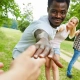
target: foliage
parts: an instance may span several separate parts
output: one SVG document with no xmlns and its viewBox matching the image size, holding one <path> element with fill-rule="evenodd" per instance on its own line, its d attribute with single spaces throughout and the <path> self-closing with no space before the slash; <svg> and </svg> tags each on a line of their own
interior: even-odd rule
<svg viewBox="0 0 80 80">
<path fill-rule="evenodd" d="M 16 25 L 18 24 L 18 28 L 23 32 L 25 28 L 29 25 L 29 23 L 33 20 L 32 11 L 31 3 L 26 4 L 28 5 L 22 4 L 27 7 L 24 7 L 23 12 L 25 13 L 21 13 L 21 12 L 18 5 L 16 4 L 14 0 L 3 0 L 1 1 L 0 2 L 0 26 L 10 27 L 15 28 Z M 15 19 L 15 21 L 12 20 L 14 19 L 9 18 L 9 13 L 12 14 Z M 16 23 L 14 26 L 14 22 L 17 22 L 19 23 Z"/>
<path fill-rule="evenodd" d="M 13 19 L 12 21 L 12 25 L 9 27 L 13 29 L 17 29 L 17 25 L 18 25 L 16 20 Z"/>
<path fill-rule="evenodd" d="M 79 20 L 80 21 L 80 13 L 79 15 L 80 9 L 80 0 L 75 1 L 77 0 L 71 0 L 71 3 L 66 17 L 65 21 L 62 23 L 66 23 L 71 17 L 76 16 Z M 80 29 L 80 22 L 79 23 L 77 27 L 77 30 Z M 75 38 L 71 39 L 73 42 L 74 39 Z M 68 37 L 67 40 L 70 40 Z"/>
<path fill-rule="evenodd" d="M 18 26 L 18 27 L 22 33 L 29 25 L 31 23 L 28 21 L 24 21 L 23 23 Z"/>
<path fill-rule="evenodd" d="M 34 21 L 33 20 L 33 15 L 32 11 L 33 9 L 31 5 L 31 3 L 26 4 L 28 5 L 23 4 L 24 6 L 24 10 L 23 8 L 24 13 L 21 15 L 21 19 L 22 21 L 26 20 L 30 22 Z"/>
<path fill-rule="evenodd" d="M 71 5 L 71 7 L 69 12 L 71 17 L 74 16 L 78 17 L 78 18 L 80 22 L 80 13 L 79 15 L 80 9 L 80 1 L 78 1 L 76 2 L 74 4 L 74 1 Z M 79 27 L 80 23 L 79 24 L 77 28 L 78 29 L 80 29 Z"/>
<path fill-rule="evenodd" d="M 79 20 L 80 20 L 79 16 L 80 17 L 79 11 L 80 13 L 80 0 L 75 1 L 77 0 L 70 0 L 72 1 L 70 5 L 70 8 L 69 9 L 65 20 L 64 23 L 68 21 L 71 17 L 75 16 L 79 18 Z"/>
<path fill-rule="evenodd" d="M 10 21 L 7 19 L 9 19 L 9 15 L 7 14 L 11 13 L 15 18 L 16 16 L 16 20 L 19 16 L 20 18 L 20 10 L 18 6 L 15 2 L 14 0 L 0 0 L 0 26 L 6 22 L 7 24 L 10 23 L 6 21 Z"/>
<path fill-rule="evenodd" d="M 31 3 L 28 3 L 26 6 L 24 3 L 25 8 L 24 6 L 24 12 L 21 16 L 21 20 L 18 20 L 18 28 L 23 32 L 29 25 L 33 20 L 33 18 L 32 13 L 33 15 L 32 10 Z"/>
</svg>

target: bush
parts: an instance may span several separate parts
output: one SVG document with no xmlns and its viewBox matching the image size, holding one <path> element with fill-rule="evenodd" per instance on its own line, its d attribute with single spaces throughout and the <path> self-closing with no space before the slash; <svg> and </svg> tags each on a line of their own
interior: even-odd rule
<svg viewBox="0 0 80 80">
<path fill-rule="evenodd" d="M 18 28 L 19 28 L 21 32 L 25 32 L 23 31 L 29 26 L 30 22 L 28 21 L 24 21 L 23 23 L 18 26 Z"/>
</svg>

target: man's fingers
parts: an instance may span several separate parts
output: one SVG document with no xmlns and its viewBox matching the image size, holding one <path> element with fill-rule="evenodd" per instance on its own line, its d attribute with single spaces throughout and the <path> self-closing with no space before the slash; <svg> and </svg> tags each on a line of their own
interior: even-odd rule
<svg viewBox="0 0 80 80">
<path fill-rule="evenodd" d="M 38 51 L 40 45 L 36 44 L 35 43 L 36 49 L 36 51 L 34 55 L 33 56 L 34 58 L 38 58 L 39 53 L 39 49 Z"/>
<path fill-rule="evenodd" d="M 51 50 L 50 55 L 49 53 L 48 57 L 53 60 L 58 67 L 63 68 L 63 66 L 59 61 L 55 55 L 53 50 Z"/>
<path fill-rule="evenodd" d="M 36 47 L 34 45 L 30 46 L 26 51 L 23 51 L 25 52 L 21 55 L 26 54 L 24 56 L 32 57 L 34 54 L 36 50 Z"/>
<path fill-rule="evenodd" d="M 41 57 L 45 57 L 49 54 L 50 50 L 50 47 L 46 46 L 44 50 L 39 56 L 39 57 L 43 58 Z"/>
<path fill-rule="evenodd" d="M 40 45 L 39 44 L 35 44 L 36 48 L 37 49 L 38 49 Z"/>
<path fill-rule="evenodd" d="M 0 67 L 1 69 L 4 65 L 1 61 L 0 63 Z"/>
<path fill-rule="evenodd" d="M 63 66 L 59 61 L 54 55 L 49 55 L 48 57 L 53 60 L 58 67 L 63 68 Z M 52 58 L 52 56 L 53 56 L 53 57 Z"/>
<path fill-rule="evenodd" d="M 39 49 L 39 51 L 38 49 L 34 55 L 34 58 L 38 58 L 39 54 L 42 53 L 42 49 Z"/>
<path fill-rule="evenodd" d="M 45 47 L 43 46 L 45 45 L 40 45 L 37 49 L 36 53 L 34 54 L 34 58 L 38 58 L 41 53 L 43 52 Z"/>
<path fill-rule="evenodd" d="M 53 58 L 52 59 L 58 67 L 63 68 L 63 66 L 57 59 Z"/>
<path fill-rule="evenodd" d="M 50 54 L 47 56 L 52 59 L 54 55 L 54 50 L 52 48 L 50 51 Z"/>
</svg>

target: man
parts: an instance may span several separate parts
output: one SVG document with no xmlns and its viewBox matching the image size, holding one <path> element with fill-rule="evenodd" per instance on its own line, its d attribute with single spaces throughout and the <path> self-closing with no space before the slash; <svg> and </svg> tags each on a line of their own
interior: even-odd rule
<svg viewBox="0 0 80 80">
<path fill-rule="evenodd" d="M 69 6 L 70 0 L 48 0 L 48 9 L 47 7 L 48 16 L 41 17 L 39 20 L 35 21 L 31 24 L 26 29 L 23 34 L 20 40 L 15 47 L 13 51 L 13 57 L 14 59 L 27 48 L 31 45 L 35 44 L 37 49 L 36 53 L 34 55 L 35 58 L 41 57 L 45 57 L 47 56 L 52 59 L 53 59 L 53 60 L 59 67 L 63 67 L 61 64 L 54 55 L 54 53 L 53 49 L 49 43 L 50 40 L 54 39 L 54 37 L 56 33 L 57 27 L 61 26 L 60 25 L 64 20 L 66 16 L 67 11 Z"/>
<path fill-rule="evenodd" d="M 38 77 L 40 73 L 40 67 L 45 63 L 45 59 L 44 58 L 40 58 L 36 59 L 32 58 L 32 57 L 36 50 L 36 47 L 34 46 L 32 46 L 30 47 L 20 55 L 14 60 L 13 61 L 9 70 L 8 71 L 1 74 L 0 75 L 0 80 L 36 80 Z M 3 67 L 3 63 L 0 63 L 0 68 Z M 3 71 L 1 70 L 0 70 L 1 73 Z"/>
</svg>

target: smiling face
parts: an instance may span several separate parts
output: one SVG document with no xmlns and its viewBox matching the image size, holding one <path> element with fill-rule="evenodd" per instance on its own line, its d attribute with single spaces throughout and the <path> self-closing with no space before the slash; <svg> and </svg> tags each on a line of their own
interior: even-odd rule
<svg viewBox="0 0 80 80">
<path fill-rule="evenodd" d="M 68 24 L 68 28 L 71 29 L 75 27 L 76 27 L 77 23 L 78 25 L 78 20 L 75 18 L 73 18 L 69 20 Z"/>
<path fill-rule="evenodd" d="M 67 2 L 59 2 L 53 1 L 50 7 L 48 7 L 48 18 L 50 23 L 53 28 L 57 28 L 63 21 L 65 19 L 68 7 L 66 3 Z"/>
</svg>

